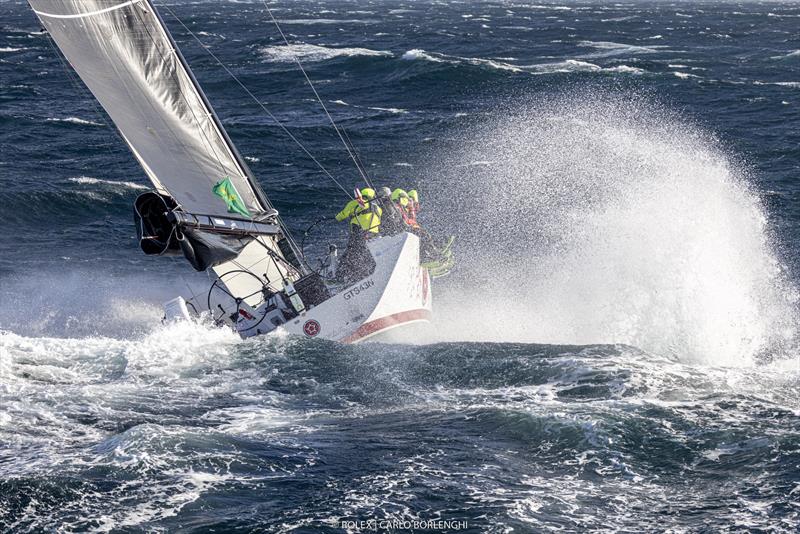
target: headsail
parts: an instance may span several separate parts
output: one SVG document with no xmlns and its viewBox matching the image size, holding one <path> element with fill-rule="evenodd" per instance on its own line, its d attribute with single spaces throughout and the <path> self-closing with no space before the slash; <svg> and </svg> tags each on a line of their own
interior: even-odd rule
<svg viewBox="0 0 800 534">
<path fill-rule="evenodd" d="M 158 191 L 172 197 L 181 209 L 196 214 L 258 219 L 271 210 L 243 161 L 236 151 L 179 52 L 150 0 L 28 0 L 33 9 L 72 66 L 112 119 Z M 219 193 L 219 183 L 225 183 L 225 196 Z"/>
</svg>

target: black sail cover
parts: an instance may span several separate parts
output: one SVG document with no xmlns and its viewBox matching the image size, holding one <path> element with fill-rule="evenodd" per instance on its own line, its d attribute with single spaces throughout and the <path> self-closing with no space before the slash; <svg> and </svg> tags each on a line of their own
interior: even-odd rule
<svg viewBox="0 0 800 534">
<path fill-rule="evenodd" d="M 109 115 L 159 193 L 172 198 L 180 209 L 192 213 L 223 217 L 258 218 L 271 210 L 260 199 L 247 171 L 175 47 L 171 38 L 149 0 L 28 0 L 31 6 L 68 61 Z M 232 213 L 230 198 L 214 192 L 215 185 L 226 179 L 240 200 L 251 217 L 244 216 L 241 209 Z"/>
</svg>

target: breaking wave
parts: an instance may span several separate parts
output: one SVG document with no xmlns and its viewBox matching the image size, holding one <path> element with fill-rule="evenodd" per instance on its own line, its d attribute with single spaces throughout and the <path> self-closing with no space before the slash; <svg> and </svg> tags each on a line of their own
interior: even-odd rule
<svg viewBox="0 0 800 534">
<path fill-rule="evenodd" d="M 642 69 L 623 65 L 605 68 L 590 62 L 573 59 L 555 62 L 529 65 L 519 65 L 493 59 L 461 57 L 431 52 L 419 49 L 412 49 L 402 54 L 401 59 L 410 61 L 419 60 L 437 63 L 445 63 L 453 65 L 469 65 L 516 73 L 545 74 L 580 72 L 599 72 L 620 73 L 641 74 L 646 72 Z"/>
<path fill-rule="evenodd" d="M 68 181 L 83 185 L 96 185 L 109 186 L 114 188 L 118 188 L 138 190 L 147 190 L 149 187 L 136 183 L 128 181 L 118 181 L 101 179 L 84 176 L 74 177 L 69 179 Z"/>
<path fill-rule="evenodd" d="M 80 125 L 103 126 L 102 124 L 88 120 L 75 117 L 69 117 L 65 118 L 47 118 L 46 120 L 50 122 L 62 122 Z"/>
<path fill-rule="evenodd" d="M 797 292 L 776 255 L 765 214 L 757 195 L 748 187 L 746 167 L 727 155 L 711 136 L 662 107 L 639 100 L 590 92 L 529 102 L 520 110 L 502 109 L 497 119 L 460 139 L 466 149 L 436 168 L 438 174 L 450 177 L 444 187 L 452 197 L 436 209 L 450 214 L 447 224 L 462 237 L 461 277 L 439 301 L 446 309 L 438 317 L 448 318 L 447 338 L 580 344 L 625 343 L 662 355 L 729 365 L 747 365 L 758 359 L 778 355 L 793 345 L 796 334 Z M 492 165 L 471 166 L 466 173 L 464 164 L 487 160 Z M 474 217 L 487 218 L 476 225 Z"/>
<path fill-rule="evenodd" d="M 392 52 L 362 48 L 344 48 L 328 47 L 303 43 L 297 44 L 265 47 L 261 49 L 261 53 L 267 61 L 276 62 L 293 62 L 297 59 L 302 61 L 311 62 L 323 61 L 335 58 L 344 57 L 375 56 L 392 56 Z"/>
<path fill-rule="evenodd" d="M 444 54 L 429 52 L 419 49 L 413 49 L 404 53 L 401 58 L 405 60 L 422 60 L 439 63 L 461 64 L 465 64 L 515 72 L 522 72 L 523 68 L 505 62 L 497 61 L 490 59 L 461 57 Z"/>
<path fill-rule="evenodd" d="M 598 51 L 584 56 L 588 58 L 604 58 L 618 56 L 622 55 L 626 56 L 642 54 L 650 54 L 659 52 L 660 49 L 667 48 L 663 45 L 653 46 L 648 46 L 632 45 L 607 41 L 580 41 L 577 46 L 592 48 Z"/>
<path fill-rule="evenodd" d="M 777 56 L 772 56 L 771 59 L 781 60 L 786 59 L 800 58 L 800 50 L 796 50 L 786 54 Z"/>
</svg>

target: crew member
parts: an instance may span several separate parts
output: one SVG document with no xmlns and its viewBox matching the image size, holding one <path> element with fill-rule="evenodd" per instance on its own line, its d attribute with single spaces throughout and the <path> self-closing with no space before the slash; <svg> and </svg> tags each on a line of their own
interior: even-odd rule
<svg viewBox="0 0 800 534">
<path fill-rule="evenodd" d="M 406 208 L 408 221 L 412 228 L 419 228 L 419 224 L 417 222 L 417 215 L 419 211 L 419 201 L 418 192 L 414 189 L 408 191 L 409 202 Z"/>
<path fill-rule="evenodd" d="M 400 188 L 397 188 L 392 191 L 391 198 L 392 201 L 402 216 L 404 223 L 409 224 L 407 208 L 409 201 L 408 193 L 404 190 Z"/>
<path fill-rule="evenodd" d="M 378 202 L 382 210 L 380 230 L 381 234 L 387 236 L 395 235 L 405 230 L 406 226 L 403 216 L 391 198 L 391 190 L 387 187 L 381 187 L 378 192 Z"/>
<path fill-rule="evenodd" d="M 337 269 L 337 278 L 346 283 L 360 279 L 368 275 L 375 268 L 375 263 L 366 246 L 366 240 L 380 231 L 382 209 L 375 201 L 375 191 L 368 187 L 356 191 L 356 198 L 348 203 L 335 217 L 337 221 L 342 222 L 349 219 L 350 233 L 346 249 L 339 262 Z"/>
</svg>

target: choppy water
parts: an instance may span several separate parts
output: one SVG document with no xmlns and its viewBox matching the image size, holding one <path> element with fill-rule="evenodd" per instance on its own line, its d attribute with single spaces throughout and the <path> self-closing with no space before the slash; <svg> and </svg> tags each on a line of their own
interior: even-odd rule
<svg viewBox="0 0 800 534">
<path fill-rule="evenodd" d="M 436 327 L 418 335 L 423 344 L 345 346 L 278 336 L 246 341 L 202 324 L 160 326 L 160 303 L 198 279 L 185 263 L 141 257 L 129 216 L 132 199 L 148 184 L 85 90 L 72 82 L 25 3 L 0 1 L 0 515 L 0 529 L 20 531 L 343 531 L 355 520 L 464 520 L 470 531 L 796 531 L 800 526 L 800 414 L 797 330 L 800 137 L 800 4 L 787 2 L 703 3 L 329 2 L 272 2 L 294 46 L 283 48 L 258 2 L 157 2 L 175 11 L 349 187 L 356 177 L 291 60 L 298 55 L 381 183 L 419 185 L 429 227 L 458 235 L 459 270 L 435 287 Z M 344 198 L 164 12 L 167 20 L 236 143 L 291 226 L 299 232 L 337 208 Z M 343 230 L 323 225 L 307 239 L 308 254 L 315 254 Z"/>
</svg>

